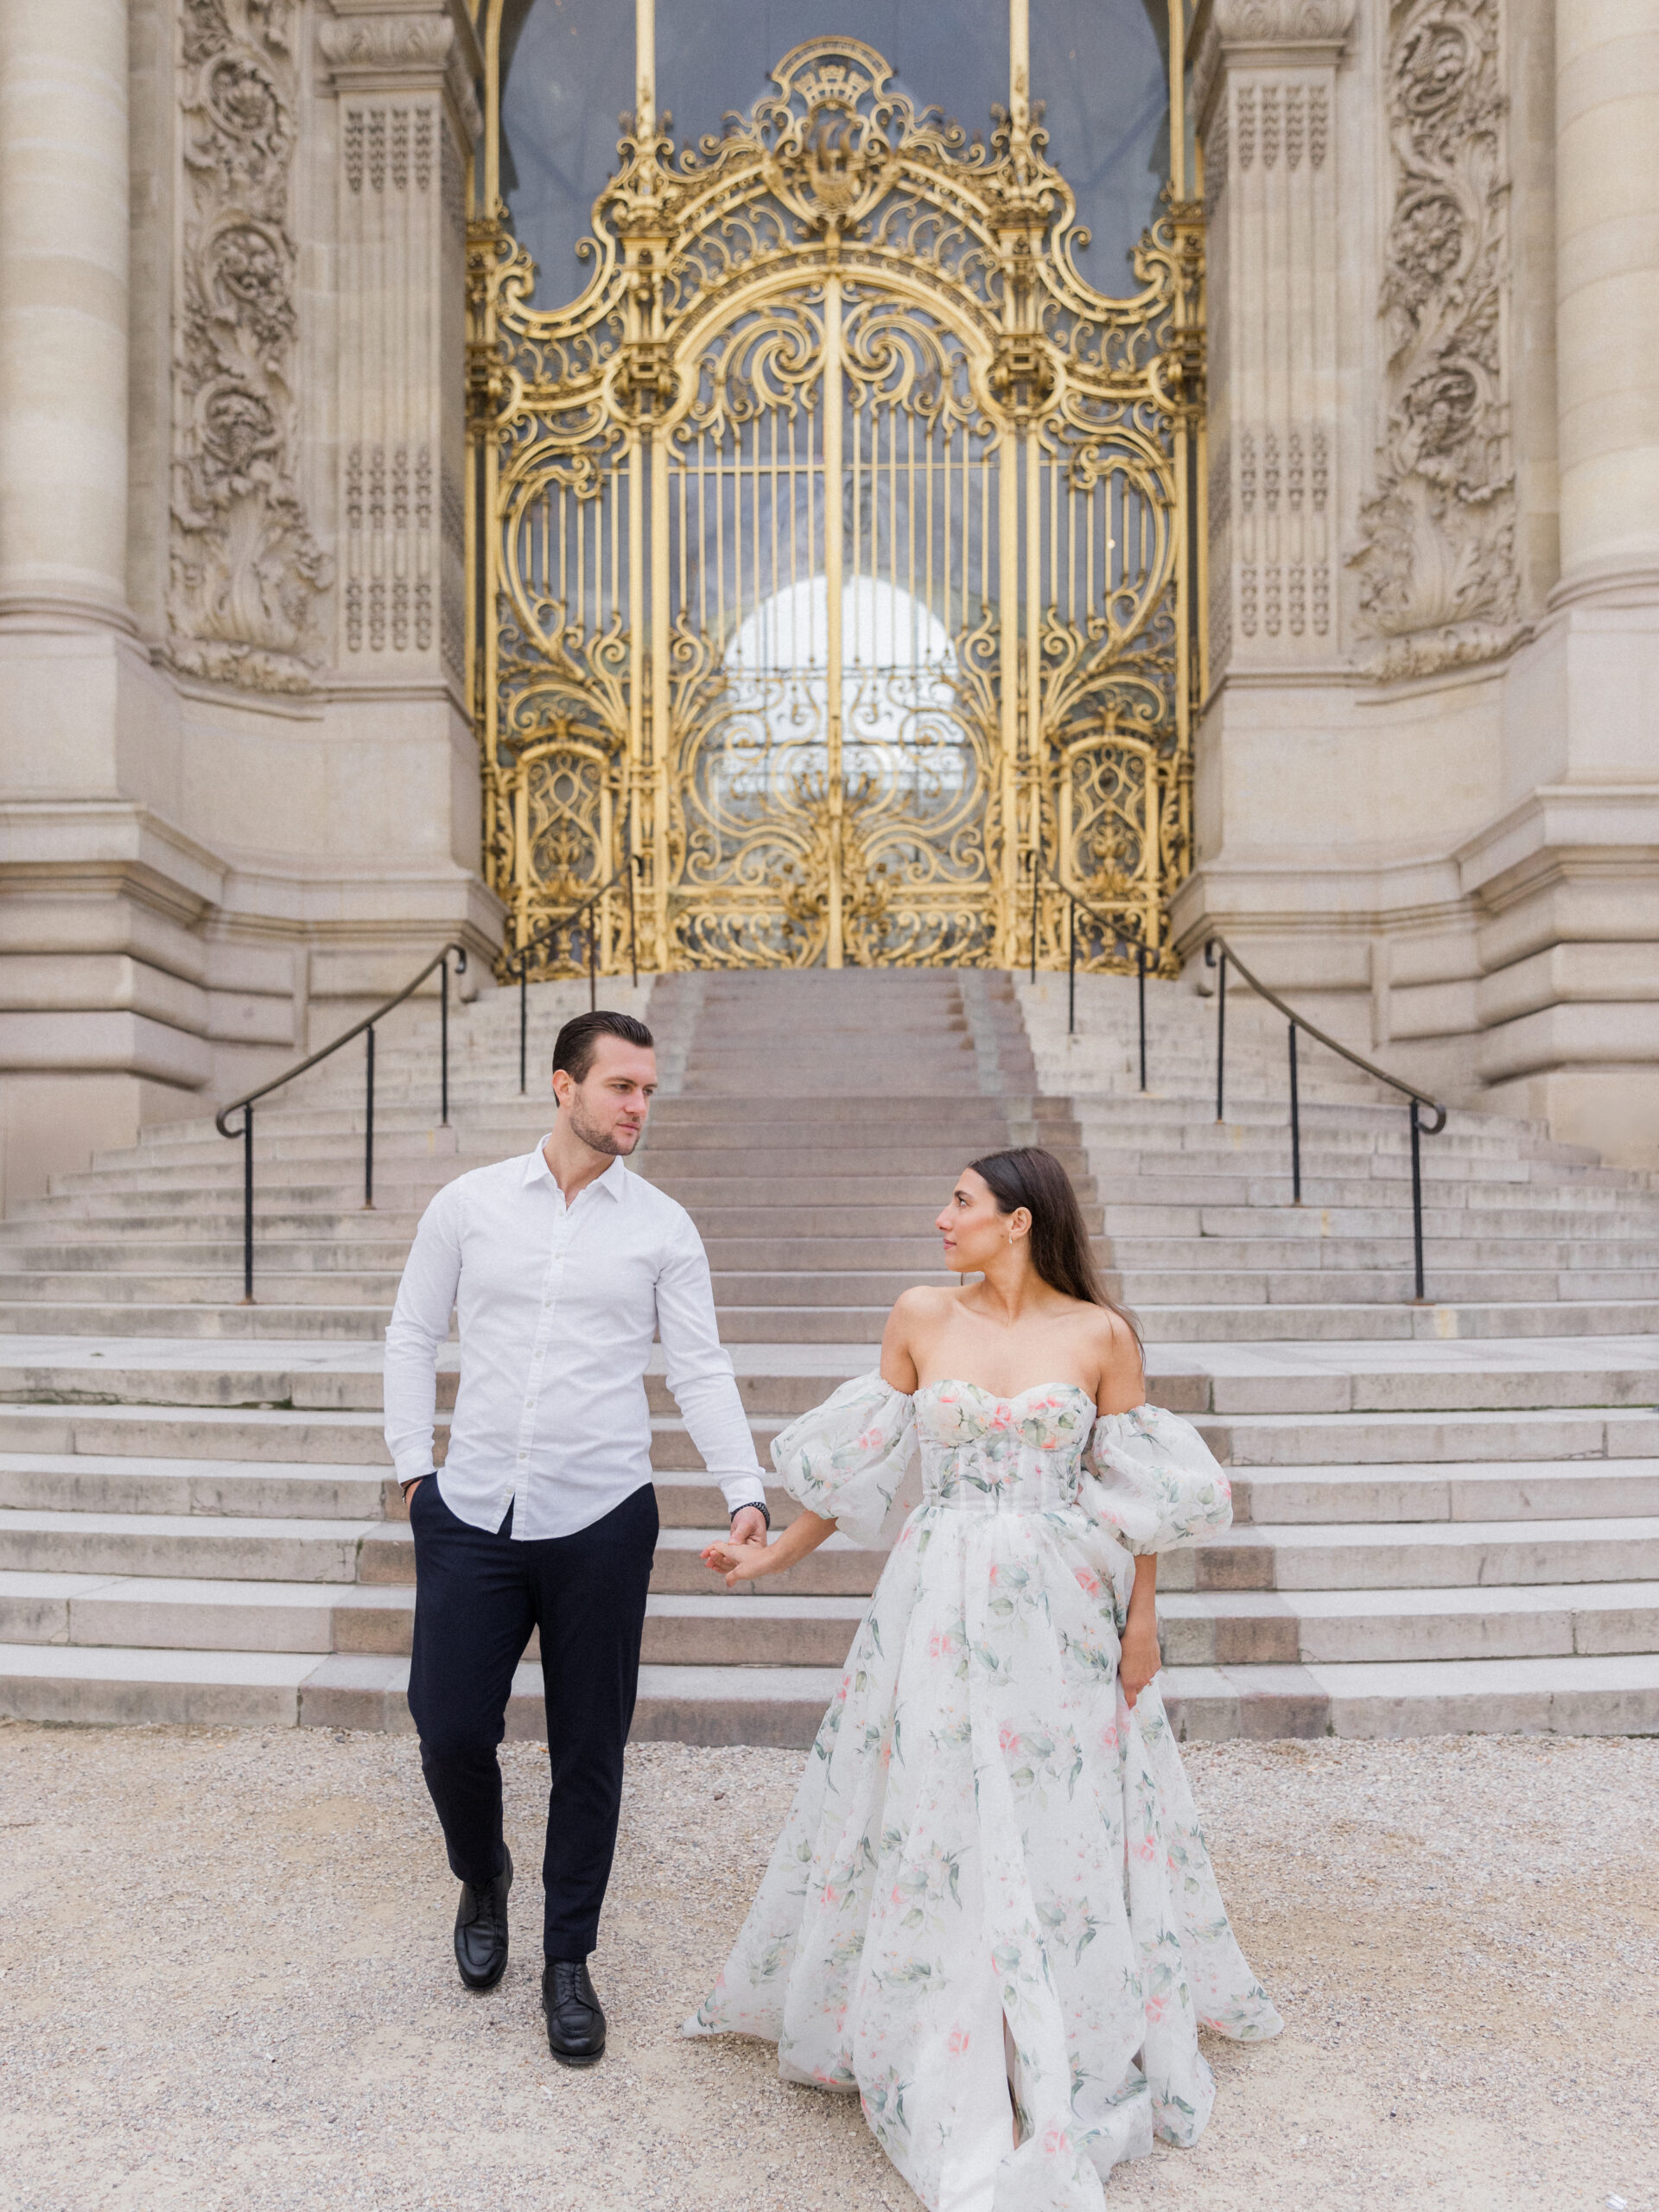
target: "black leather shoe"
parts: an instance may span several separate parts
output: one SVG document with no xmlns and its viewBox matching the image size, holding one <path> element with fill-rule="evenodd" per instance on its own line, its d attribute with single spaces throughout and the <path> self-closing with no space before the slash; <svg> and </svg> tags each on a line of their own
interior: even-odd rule
<svg viewBox="0 0 1659 2212">
<path fill-rule="evenodd" d="M 543 2008 L 546 2018 L 550 2048 L 554 2057 L 566 2066 L 582 2067 L 596 2063 L 605 2052 L 607 2022 L 584 1960 L 546 1961 L 543 1977 Z"/>
<path fill-rule="evenodd" d="M 508 1961 L 508 1896 L 514 1875 L 510 1853 L 503 1869 L 490 1884 L 477 1885 L 463 1882 L 454 1924 L 454 1946 L 461 1980 L 471 1990 L 483 1992 L 493 1988 L 501 1979 Z"/>
</svg>

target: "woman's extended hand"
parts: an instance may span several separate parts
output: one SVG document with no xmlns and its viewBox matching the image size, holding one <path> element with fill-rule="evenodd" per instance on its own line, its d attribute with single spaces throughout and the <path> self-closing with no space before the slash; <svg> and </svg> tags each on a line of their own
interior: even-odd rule
<svg viewBox="0 0 1659 2212">
<path fill-rule="evenodd" d="M 1133 1710 L 1140 1694 L 1158 1673 L 1162 1662 L 1154 1618 L 1137 1618 L 1133 1612 L 1122 1633 L 1118 1674 L 1126 1704 Z"/>
<path fill-rule="evenodd" d="M 778 1563 L 772 1556 L 773 1548 L 764 1539 L 758 1541 L 737 1543 L 727 1539 L 710 1543 L 702 1553 L 702 1560 L 712 1571 L 724 1575 L 728 1589 L 735 1587 L 739 1584 L 776 1571 Z"/>
</svg>

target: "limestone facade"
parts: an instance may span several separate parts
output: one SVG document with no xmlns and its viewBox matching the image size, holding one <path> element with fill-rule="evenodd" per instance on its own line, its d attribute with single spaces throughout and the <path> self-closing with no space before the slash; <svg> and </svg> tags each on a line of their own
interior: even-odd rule
<svg viewBox="0 0 1659 2212">
<path fill-rule="evenodd" d="M 0 1151 L 7 1196 L 153 1122 L 214 1103 L 333 1033 L 452 936 L 488 959 L 501 917 L 479 873 L 479 778 L 466 694 L 465 217 L 482 57 L 463 0 L 7 0 L 0 31 Z M 1514 1107 L 1629 1162 L 1659 1155 L 1659 13 L 1636 0 L 1203 0 L 1187 39 L 1209 234 L 1209 684 L 1197 756 L 1197 864 L 1174 908 L 1185 952 L 1217 927 L 1316 1018 L 1459 1100 Z"/>
<path fill-rule="evenodd" d="M 1211 686 L 1197 761 L 1198 864 L 1175 903 L 1184 946 L 1221 927 L 1269 978 L 1363 1049 L 1461 1099 L 1548 1116 L 1555 1134 L 1634 1164 L 1659 1160 L 1659 13 L 1637 0 L 1211 0 L 1190 38 L 1209 208 Z"/>
<path fill-rule="evenodd" d="M 452 936 L 487 957 L 499 942 L 499 906 L 480 880 L 478 771 L 464 696 L 464 179 L 477 125 L 475 41 L 465 10 L 437 0 L 14 0 L 0 25 L 0 1141 L 8 1197 L 140 1127 L 227 1097 L 340 1030 Z"/>
</svg>

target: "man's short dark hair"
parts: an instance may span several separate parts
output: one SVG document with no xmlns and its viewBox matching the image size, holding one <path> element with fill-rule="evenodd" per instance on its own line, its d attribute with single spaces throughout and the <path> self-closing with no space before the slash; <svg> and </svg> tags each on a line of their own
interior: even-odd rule
<svg viewBox="0 0 1659 2212">
<path fill-rule="evenodd" d="M 601 1037 L 611 1036 L 643 1049 L 655 1049 L 652 1035 L 646 1025 L 637 1018 L 623 1013 L 602 1010 L 580 1014 L 564 1024 L 557 1035 L 552 1059 L 552 1071 L 566 1071 L 578 1084 L 585 1080 L 591 1069 Z"/>
</svg>

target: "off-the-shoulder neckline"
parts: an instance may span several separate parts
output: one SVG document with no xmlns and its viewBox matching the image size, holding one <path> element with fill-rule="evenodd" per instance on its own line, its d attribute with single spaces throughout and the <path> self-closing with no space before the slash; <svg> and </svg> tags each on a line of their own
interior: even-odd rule
<svg viewBox="0 0 1659 2212">
<path fill-rule="evenodd" d="M 1071 1391 L 1081 1396 L 1093 1408 L 1094 1395 L 1083 1386 L 1069 1382 L 1049 1382 L 1034 1384 L 1012 1395 L 998 1394 L 964 1378 L 942 1377 L 931 1382 L 919 1385 L 915 1395 L 953 1388 L 970 1391 L 997 1404 L 1014 1405 L 1024 1399 L 1044 1393 Z"/>
</svg>

